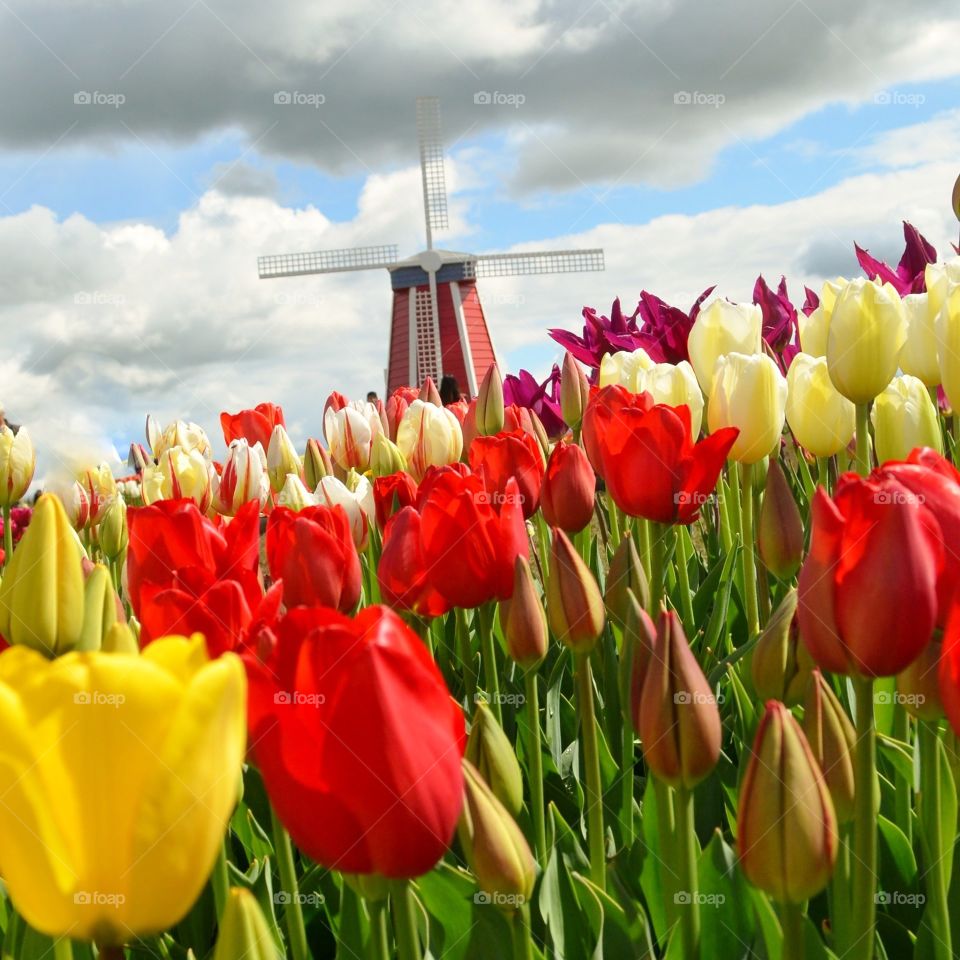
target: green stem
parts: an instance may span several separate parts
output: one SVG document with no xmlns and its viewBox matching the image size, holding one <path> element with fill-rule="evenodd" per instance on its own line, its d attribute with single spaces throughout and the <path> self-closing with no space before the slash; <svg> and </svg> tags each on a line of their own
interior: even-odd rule
<svg viewBox="0 0 960 960">
<path fill-rule="evenodd" d="M 216 911 L 218 922 L 222 917 L 229 895 L 229 879 L 226 848 L 227 837 L 225 836 L 216 860 L 211 878 L 211 883 L 213 890 Z"/>
<path fill-rule="evenodd" d="M 483 663 L 486 691 L 494 714 L 498 722 L 502 725 L 502 711 L 493 624 L 494 608 L 493 602 L 483 603 L 478 610 L 478 621 L 480 636 L 481 655 Z"/>
<path fill-rule="evenodd" d="M 649 572 L 650 602 L 649 613 L 655 622 L 659 616 L 664 594 L 665 560 L 666 548 L 666 525 L 652 521 L 649 526 L 650 540 L 650 568 Z"/>
<path fill-rule="evenodd" d="M 874 952 L 876 902 L 875 898 L 877 874 L 876 793 L 876 737 L 874 713 L 873 680 L 854 674 L 852 678 L 856 699 L 856 726 L 857 740 L 855 762 L 854 856 L 850 924 L 850 939 L 858 960 L 872 960 Z"/>
<path fill-rule="evenodd" d="M 731 534 L 734 539 L 738 538 L 743 542 L 741 523 L 741 504 L 740 473 L 737 462 L 730 462 L 728 466 L 730 504 L 729 509 L 729 519 L 731 527 Z"/>
<path fill-rule="evenodd" d="M 294 960 L 309 960 L 305 928 L 294 860 L 292 844 L 288 833 L 271 806 L 272 835 L 276 861 L 282 889 L 288 898 L 284 908 L 284 916 L 291 953 Z"/>
<path fill-rule="evenodd" d="M 421 960 L 422 956 L 417 929 L 416 906 L 410 880 L 398 880 L 391 883 L 391 894 L 394 928 L 398 960 Z"/>
<path fill-rule="evenodd" d="M 621 644 L 619 687 L 621 706 L 621 819 L 624 847 L 628 850 L 632 847 L 634 840 L 634 784 L 635 742 L 631 699 L 633 658 L 635 653 L 630 630 L 623 630 Z"/>
<path fill-rule="evenodd" d="M 514 960 L 533 960 L 534 956 L 532 937 L 529 918 L 529 907 L 524 903 L 520 908 L 515 911 L 510 921 Z"/>
<path fill-rule="evenodd" d="M 732 525 L 730 519 L 731 510 L 730 505 L 731 497 L 729 488 L 722 475 L 718 483 L 720 536 L 724 554 L 729 554 L 733 547 Z"/>
<path fill-rule="evenodd" d="M 0 569 L 8 563 L 12 557 L 13 547 L 13 535 L 11 515 L 11 507 L 8 505 L 2 508 L 3 527 L 4 561 Z"/>
<path fill-rule="evenodd" d="M 389 943 L 387 921 L 387 899 L 367 900 L 370 922 L 371 933 L 369 949 L 369 960 L 390 960 Z"/>
<path fill-rule="evenodd" d="M 610 545 L 615 552 L 621 541 L 621 535 L 618 509 L 608 491 L 606 495 L 607 510 L 610 530 Z"/>
<path fill-rule="evenodd" d="M 829 494 L 830 490 L 830 457 L 817 457 L 817 479 L 818 485 L 823 487 Z"/>
<path fill-rule="evenodd" d="M 53 949 L 54 960 L 73 960 L 72 941 L 68 938 L 54 939 Z M 114 948 L 105 948 L 100 951 L 101 960 L 107 960 L 111 956 L 110 950 Z M 123 956 L 123 952 L 122 948 L 115 948 L 119 952 L 112 954 L 122 960 Z"/>
<path fill-rule="evenodd" d="M 677 561 L 676 565 L 680 598 L 682 618 L 686 629 L 691 636 L 695 629 L 694 615 L 690 587 L 688 568 L 690 553 L 688 549 L 689 543 L 689 532 L 687 527 L 679 527 L 677 531 Z"/>
<path fill-rule="evenodd" d="M 694 822 L 693 792 L 680 786 L 675 792 L 677 819 L 676 824 L 677 852 L 677 863 L 679 871 L 680 888 L 687 895 L 679 905 L 678 917 L 683 948 L 682 954 L 685 960 L 696 960 L 700 954 L 700 914 L 698 898 L 697 845 Z"/>
<path fill-rule="evenodd" d="M 856 470 L 860 475 L 865 476 L 870 472 L 869 414 L 869 403 L 857 403 L 856 408 Z"/>
<path fill-rule="evenodd" d="M 674 867 L 675 859 L 675 825 L 674 792 L 658 778 L 654 777 L 653 782 L 657 811 L 658 841 L 658 861 L 661 891 L 663 896 L 666 925 L 667 930 L 672 929 L 676 910 L 675 893 L 677 886 L 675 879 L 679 878 Z"/>
<path fill-rule="evenodd" d="M 921 721 L 918 726 L 923 827 L 927 840 L 927 862 L 925 874 L 925 882 L 927 898 L 927 910 L 933 935 L 932 939 L 933 957 L 937 960 L 952 960 L 951 928 L 947 896 L 948 892 L 941 851 L 943 844 L 940 813 L 941 799 L 941 778 L 939 732 L 937 722 Z"/>
<path fill-rule="evenodd" d="M 467 703 L 472 705 L 475 701 L 477 682 L 475 663 L 472 653 L 471 640 L 466 617 L 466 611 L 462 608 L 456 606 L 455 611 L 458 655 L 463 673 L 465 694 Z"/>
<path fill-rule="evenodd" d="M 792 903 L 783 903 L 781 907 L 781 922 L 783 941 L 782 960 L 803 960 L 804 954 L 804 941 L 803 916 L 800 904 Z"/>
<path fill-rule="evenodd" d="M 909 773 L 905 774 L 898 768 L 894 768 L 894 775 L 895 793 L 894 797 L 895 811 L 895 821 L 912 845 L 913 838 L 912 823 L 912 796 L 913 778 Z M 902 703 L 896 702 L 893 707 L 893 718 L 892 735 L 894 739 L 906 744 L 910 743 L 910 717 Z"/>
<path fill-rule="evenodd" d="M 528 754 L 528 768 L 530 780 L 530 800 L 534 825 L 536 855 L 541 868 L 545 869 L 547 862 L 547 851 L 544 800 L 541 733 L 539 711 L 538 678 L 536 668 L 530 668 L 524 673 L 525 701 L 529 731 Z"/>
<path fill-rule="evenodd" d="M 575 654 L 575 669 L 578 713 L 580 717 L 582 756 L 586 785 L 588 846 L 590 851 L 590 873 L 593 883 L 605 890 L 606 859 L 602 793 L 596 720 L 593 691 L 593 677 L 589 653 Z"/>
<path fill-rule="evenodd" d="M 745 603 L 748 632 L 748 639 L 759 632 L 759 622 L 753 507 L 753 464 L 741 463 L 740 470 L 742 477 L 741 520 L 743 543 L 743 570 Z"/>
</svg>

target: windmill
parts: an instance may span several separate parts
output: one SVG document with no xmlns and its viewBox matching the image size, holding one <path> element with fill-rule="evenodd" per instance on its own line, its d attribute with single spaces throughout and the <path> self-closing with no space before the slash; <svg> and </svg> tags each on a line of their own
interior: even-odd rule
<svg viewBox="0 0 960 960">
<path fill-rule="evenodd" d="M 388 394 L 400 386 L 421 384 L 428 375 L 436 381 L 450 373 L 473 396 L 495 353 L 475 283 L 481 278 L 604 270 L 603 249 L 590 249 L 477 255 L 434 248 L 434 232 L 448 228 L 447 202 L 439 98 L 417 98 L 417 117 L 427 249 L 400 261 L 396 245 L 369 246 L 292 254 L 271 255 L 258 257 L 260 279 L 334 273 L 383 268 L 390 272 L 393 298 L 387 377 Z"/>
</svg>

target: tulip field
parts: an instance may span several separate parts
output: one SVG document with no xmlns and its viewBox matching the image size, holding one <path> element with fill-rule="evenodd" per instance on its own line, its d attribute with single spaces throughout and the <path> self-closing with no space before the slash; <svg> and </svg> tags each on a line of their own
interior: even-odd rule
<svg viewBox="0 0 960 960">
<path fill-rule="evenodd" d="M 94 462 L 74 476 L 40 481 L 29 427 L 0 426 L 0 500 L 4 533 L 0 590 L 0 921 L 3 960 L 267 960 L 714 959 L 949 960 L 960 953 L 960 806 L 960 257 L 942 257 L 907 223 L 903 259 L 893 267 L 856 248 L 864 276 L 832 281 L 797 298 L 759 277 L 750 303 L 709 288 L 688 311 L 644 291 L 636 311 L 583 309 L 583 322 L 548 331 L 563 355 L 546 381 L 489 367 L 477 395 L 444 406 L 430 377 L 372 403 L 330 392 L 309 439 L 290 440 L 281 407 L 267 401 L 207 424 L 147 421 L 146 437 L 132 443 L 126 477 Z"/>
</svg>

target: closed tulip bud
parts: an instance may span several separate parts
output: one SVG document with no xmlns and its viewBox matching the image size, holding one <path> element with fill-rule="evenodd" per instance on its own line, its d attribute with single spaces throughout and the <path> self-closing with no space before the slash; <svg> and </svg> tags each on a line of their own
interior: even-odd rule
<svg viewBox="0 0 960 960">
<path fill-rule="evenodd" d="M 900 701 L 909 713 L 921 720 L 936 721 L 945 716 L 938 678 L 938 673 L 943 645 L 940 639 L 932 638 L 915 661 L 897 676 L 897 690 L 900 695 Z"/>
<path fill-rule="evenodd" d="M 587 653 L 592 649 L 603 630 L 605 620 L 603 598 L 592 574 L 563 531 L 554 527 L 551 544 L 549 574 L 546 587 L 548 619 L 551 630 L 558 639 L 577 653 Z"/>
<path fill-rule="evenodd" d="M 930 308 L 928 293 L 909 294 L 902 298 L 906 321 L 906 338 L 899 355 L 899 367 L 905 373 L 918 378 L 929 388 L 938 386 L 940 382 L 940 373 L 937 350 L 935 318 Z"/>
<path fill-rule="evenodd" d="M 315 490 L 323 478 L 333 474 L 333 468 L 329 453 L 316 439 L 310 438 L 307 442 L 303 462 L 304 481 L 308 489 Z"/>
<path fill-rule="evenodd" d="M 385 434 L 378 434 L 374 441 L 370 465 L 373 477 L 386 477 L 406 469 L 406 460 L 399 448 L 396 444 L 389 440 Z"/>
<path fill-rule="evenodd" d="M 801 903 L 821 891 L 830 879 L 836 858 L 838 843 L 837 822 L 833 804 L 822 773 L 803 732 L 787 708 L 777 701 L 769 701 L 757 731 L 740 792 L 737 827 L 737 845 L 741 868 L 749 881 L 781 903 Z"/>
<path fill-rule="evenodd" d="M 428 376 L 424 381 L 420 389 L 418 399 L 424 402 L 432 404 L 442 408 L 442 402 L 435 384 L 432 378 Z"/>
<path fill-rule="evenodd" d="M 324 432 L 332 460 L 343 470 L 356 469 L 364 472 L 369 468 L 374 439 L 383 430 L 378 408 L 369 402 L 359 401 L 340 407 L 328 406 L 324 416 Z"/>
<path fill-rule="evenodd" d="M 942 454 L 943 450 L 942 436 L 937 409 L 922 381 L 915 377 L 906 374 L 894 378 L 876 399 L 871 412 L 877 461 L 881 463 L 891 460 L 905 460 L 915 447 L 929 447 Z"/>
<path fill-rule="evenodd" d="M 635 727 L 640 736 L 644 757 L 652 772 L 670 786 L 691 789 L 711 773 L 719 758 L 721 743 L 721 719 L 714 694 L 689 646 L 679 619 L 673 611 L 661 611 L 657 626 L 657 639 L 647 667 L 641 692 L 639 710 L 635 717 Z"/>
<path fill-rule="evenodd" d="M 460 424 L 455 415 L 438 404 L 415 399 L 407 409 L 398 428 L 396 443 L 407 462 L 409 471 L 416 481 L 420 481 L 429 466 L 440 466 L 458 462 L 463 448 L 463 437 Z"/>
<path fill-rule="evenodd" d="M 643 373 L 654 366 L 654 362 L 647 352 L 642 347 L 631 351 L 626 350 L 604 355 L 601 359 L 598 381 L 598 386 L 602 388 L 609 385 L 619 385 L 634 393 L 639 393 L 642 389 L 640 385 Z"/>
<path fill-rule="evenodd" d="M 317 505 L 319 500 L 304 484 L 297 475 L 292 473 L 287 475 L 284 485 L 279 494 L 277 501 L 278 505 L 286 507 L 292 510 L 299 511 L 307 507 Z"/>
<path fill-rule="evenodd" d="M 531 409 L 528 411 L 531 425 L 531 432 L 539 447 L 542 458 L 542 462 L 546 463 L 550 453 L 550 440 L 542 421 L 537 413 Z"/>
<path fill-rule="evenodd" d="M 211 446 L 207 435 L 203 428 L 193 422 L 175 421 L 170 424 L 160 433 L 157 422 L 151 417 L 147 419 L 147 438 L 154 458 L 158 459 L 166 452 L 175 447 L 196 452 L 206 459 L 211 458 Z"/>
<path fill-rule="evenodd" d="M 518 816 L 523 804 L 523 776 L 512 744 L 486 703 L 478 701 L 465 751 L 464 757 L 472 763 L 497 798 L 513 816 Z"/>
<path fill-rule="evenodd" d="M 479 389 L 474 412 L 476 431 L 478 436 L 492 436 L 504 430 L 504 405 L 503 382 L 497 363 L 493 363 L 488 368 Z"/>
<path fill-rule="evenodd" d="M 135 655 L 139 653 L 139 647 L 136 636 L 129 624 L 115 621 L 104 634 L 101 645 L 101 651 L 108 653 L 130 654 Z"/>
<path fill-rule="evenodd" d="M 719 358 L 727 354 L 734 353 L 749 355 L 757 354 L 761 351 L 762 312 L 759 305 L 731 303 L 722 299 L 716 299 L 699 311 L 688 338 L 688 354 L 702 391 L 707 398 L 711 398 Z"/>
<path fill-rule="evenodd" d="M 640 371 L 637 378 L 637 388 L 634 392 L 648 392 L 656 403 L 675 407 L 682 405 L 687 406 L 690 412 L 691 426 L 691 439 L 696 441 L 700 434 L 704 405 L 703 395 L 693 369 L 687 361 L 682 361 L 677 364 L 663 363 L 653 364 L 648 368 Z"/>
<path fill-rule="evenodd" d="M 751 656 L 751 675 L 758 697 L 764 701 L 772 699 L 781 700 L 790 705 L 799 704 L 804 696 L 814 663 L 807 649 L 800 641 L 796 612 L 798 600 L 796 588 L 790 588 L 758 639 Z"/>
<path fill-rule="evenodd" d="M 86 490 L 78 480 L 52 484 L 50 492 L 59 499 L 71 526 L 77 531 L 82 530 L 88 525 L 90 513 L 90 501 Z"/>
<path fill-rule="evenodd" d="M 359 551 L 366 548 L 369 525 L 375 521 L 375 504 L 372 486 L 367 478 L 355 473 L 350 473 L 345 484 L 334 477 L 323 478 L 315 492 L 317 501 L 321 504 L 330 507 L 340 505 L 345 511 L 349 520 L 354 543 Z"/>
<path fill-rule="evenodd" d="M 11 507 L 24 496 L 34 476 L 36 457 L 35 451 L 26 428 L 21 427 L 16 435 L 5 425 L 0 428 L 0 507 Z"/>
<path fill-rule="evenodd" d="M 644 684 L 650 663 L 656 647 L 656 627 L 652 619 L 630 590 L 627 595 L 627 611 L 623 639 L 623 655 L 630 657 L 630 687 L 629 692 L 631 716 L 635 729 L 639 724 L 639 720 Z"/>
<path fill-rule="evenodd" d="M 105 511 L 99 527 L 98 536 L 101 549 L 106 557 L 111 560 L 116 560 L 122 555 L 128 544 L 127 506 L 123 497 L 119 495 L 113 498 Z"/>
<path fill-rule="evenodd" d="M 84 606 L 82 631 L 75 649 L 88 651 L 101 649 L 104 637 L 117 621 L 117 596 L 113 586 L 109 571 L 101 564 L 96 564 L 86 579 L 84 593 Z"/>
<path fill-rule="evenodd" d="M 757 532 L 759 552 L 767 569 L 781 580 L 789 580 L 797 573 L 803 558 L 804 540 L 803 520 L 789 485 L 778 461 L 771 458 L 768 466 L 765 490 L 759 515 Z"/>
<path fill-rule="evenodd" d="M 899 296 L 891 284 L 879 285 L 866 279 L 856 279 L 847 284 L 837 298 L 829 323 L 826 355 L 830 377 L 839 392 L 855 403 L 868 403 L 883 391 L 896 373 L 900 352 L 906 338 L 906 316 Z"/>
<path fill-rule="evenodd" d="M 832 799 L 838 823 L 846 823 L 853 819 L 854 812 L 856 733 L 854 726 L 829 684 L 818 669 L 814 669 L 808 687 L 804 704 L 803 729 L 813 755 L 823 775 Z M 931 672 L 936 686 L 936 668 Z"/>
<path fill-rule="evenodd" d="M 220 479 L 215 501 L 216 509 L 223 515 L 234 516 L 245 503 L 255 500 L 264 506 L 269 495 L 270 488 L 268 480 L 264 453 L 259 441 L 250 446 L 244 438 L 231 441 L 227 460 Z"/>
<path fill-rule="evenodd" d="M 848 282 L 844 277 L 825 282 L 821 291 L 819 304 L 808 317 L 801 312 L 798 317 L 799 335 L 802 351 L 807 355 L 818 358 L 826 356 L 829 327 L 833 309 L 839 295 Z"/>
<path fill-rule="evenodd" d="M 717 360 L 713 382 L 713 392 L 709 395 L 708 418 L 710 432 L 715 433 L 725 427 L 736 427 L 740 432 L 728 454 L 729 459 L 747 464 L 756 463 L 772 453 L 778 446 L 784 423 L 787 394 L 787 383 L 775 361 L 766 354 L 754 354 L 728 353 Z"/>
<path fill-rule="evenodd" d="M 282 960 L 282 956 L 254 894 L 245 888 L 232 887 L 220 920 L 217 940 L 213 955 L 214 960 Z"/>
<path fill-rule="evenodd" d="M 847 447 L 855 433 L 856 406 L 838 391 L 830 378 L 825 356 L 815 357 L 805 353 L 796 354 L 790 365 L 787 376 L 788 391 L 785 412 L 787 422 L 798 443 L 816 457 L 830 457 Z"/>
<path fill-rule="evenodd" d="M 625 626 L 630 605 L 629 593 L 632 593 L 644 610 L 650 606 L 649 586 L 646 574 L 633 540 L 632 535 L 628 533 L 622 539 L 613 556 L 608 570 L 604 600 L 609 617 L 621 630 Z"/>
<path fill-rule="evenodd" d="M 84 579 L 81 559 L 82 548 L 58 498 L 46 493 L 37 502 L 30 523 L 7 566 L 0 588 L 0 633 L 10 644 L 28 646 L 50 657 L 57 656 L 77 647 L 81 639 L 84 617 Z"/>
<path fill-rule="evenodd" d="M 301 461 L 293 444 L 283 425 L 277 423 L 272 430 L 267 452 L 267 466 L 269 481 L 274 492 L 279 493 L 283 488 L 288 474 L 299 475 L 301 470 Z"/>
<path fill-rule="evenodd" d="M 476 878 L 480 889 L 505 911 L 510 912 L 522 906 L 532 894 L 536 878 L 536 863 L 525 837 L 510 814 L 494 794 L 477 770 L 468 760 L 463 760 L 464 804 L 458 828 L 458 836 L 468 863 Z"/>
<path fill-rule="evenodd" d="M 594 471 L 581 446 L 561 440 L 554 447 L 549 457 L 540 493 L 540 506 L 548 525 L 559 527 L 569 533 L 578 532 L 588 526 L 593 515 L 595 497 L 596 479 Z"/>
<path fill-rule="evenodd" d="M 84 470 L 78 478 L 80 482 L 85 488 L 90 504 L 89 526 L 94 526 L 99 523 L 108 504 L 117 494 L 117 484 L 108 463 L 102 463 L 97 466 Z"/>
<path fill-rule="evenodd" d="M 155 464 L 149 464 L 144 471 L 141 485 L 144 504 L 149 505 L 161 500 L 188 498 L 194 501 L 202 512 L 206 512 L 212 502 L 213 490 L 209 461 L 205 459 L 199 451 L 176 446 L 165 449 Z"/>
<path fill-rule="evenodd" d="M 583 415 L 589 401 L 589 383 L 581 367 L 571 353 L 567 351 L 564 357 L 561 373 L 560 388 L 560 398 L 561 412 L 564 420 L 570 428 L 576 432 L 579 428 L 582 421 Z"/>
<path fill-rule="evenodd" d="M 500 602 L 499 609 L 500 623 L 510 657 L 522 667 L 529 668 L 538 664 L 545 658 L 548 648 L 548 638 L 546 617 L 542 601 L 537 591 L 527 560 L 521 556 L 516 557 L 514 571 L 514 587 L 511 599 Z"/>
<path fill-rule="evenodd" d="M 127 461 L 128 466 L 136 474 L 141 475 L 152 460 L 152 456 L 142 444 L 134 442 L 130 446 Z"/>
</svg>

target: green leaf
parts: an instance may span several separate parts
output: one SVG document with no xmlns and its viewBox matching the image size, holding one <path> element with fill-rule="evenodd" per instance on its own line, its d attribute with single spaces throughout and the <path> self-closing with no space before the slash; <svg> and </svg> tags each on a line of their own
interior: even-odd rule
<svg viewBox="0 0 960 960">
<path fill-rule="evenodd" d="M 754 917 L 750 909 L 749 893 L 745 879 L 739 870 L 735 853 L 717 829 L 701 855 L 698 868 L 701 926 L 701 942 L 703 955 L 733 960 L 749 957 L 755 933 Z"/>
<path fill-rule="evenodd" d="M 882 815 L 878 815 L 880 880 L 883 891 L 890 893 L 907 893 L 915 889 L 917 880 L 917 862 L 910 842 L 901 829 L 892 821 Z"/>
<path fill-rule="evenodd" d="M 474 898 L 477 890 L 475 881 L 469 873 L 441 863 L 436 869 L 418 879 L 417 885 L 421 901 L 429 916 L 431 953 L 452 960 L 463 960 L 467 957 L 471 938 L 463 933 L 470 930 L 473 922 Z"/>
</svg>

